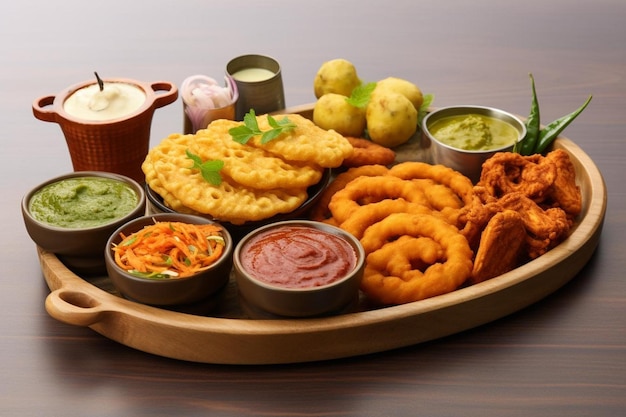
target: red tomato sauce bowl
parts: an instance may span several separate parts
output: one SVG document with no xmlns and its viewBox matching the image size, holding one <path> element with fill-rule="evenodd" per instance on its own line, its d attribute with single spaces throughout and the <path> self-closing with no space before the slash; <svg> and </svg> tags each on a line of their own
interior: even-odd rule
<svg viewBox="0 0 626 417">
<path fill-rule="evenodd" d="M 357 299 L 365 263 L 365 254 L 359 241 L 350 234 L 334 226 L 319 222 L 304 220 L 291 220 L 271 224 L 260 228 L 246 235 L 237 245 L 233 253 L 234 274 L 242 304 L 273 315 L 285 317 L 307 317 L 331 315 L 343 310 Z"/>
</svg>

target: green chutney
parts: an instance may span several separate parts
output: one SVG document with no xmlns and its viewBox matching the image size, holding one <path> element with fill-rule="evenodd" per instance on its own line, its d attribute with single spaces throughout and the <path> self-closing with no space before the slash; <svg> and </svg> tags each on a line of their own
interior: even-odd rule
<svg viewBox="0 0 626 417">
<path fill-rule="evenodd" d="M 33 195 L 29 202 L 29 209 L 32 216 L 39 221 L 58 227 L 71 228 L 86 228 L 95 227 L 109 223 L 126 215 L 136 208 L 139 198 L 134 189 L 129 185 L 121 181 L 113 179 L 87 176 L 64 179 L 47 185 Z"/>
<path fill-rule="evenodd" d="M 495 118 L 478 114 L 444 117 L 432 123 L 429 128 L 431 135 L 441 142 L 458 149 L 477 151 L 485 151 L 499 149 L 513 144 L 519 139 L 519 133 L 515 128 L 505 121 Z"/>
</svg>

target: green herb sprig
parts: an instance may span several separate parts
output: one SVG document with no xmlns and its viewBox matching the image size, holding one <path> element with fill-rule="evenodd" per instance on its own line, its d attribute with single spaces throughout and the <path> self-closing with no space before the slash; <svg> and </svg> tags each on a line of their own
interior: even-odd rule
<svg viewBox="0 0 626 417">
<path fill-rule="evenodd" d="M 361 84 L 353 89 L 350 96 L 345 100 L 351 105 L 358 108 L 365 108 L 369 102 L 372 93 L 376 87 L 377 83 L 375 82 L 370 82 L 365 84 Z"/>
<path fill-rule="evenodd" d="M 193 161 L 193 166 L 189 169 L 198 169 L 205 181 L 206 181 L 213 185 L 218 186 L 222 183 L 222 178 L 219 171 L 223 168 L 224 162 L 220 160 L 213 160 L 203 161 L 199 156 L 192 153 L 188 150 L 186 150 L 187 157 Z"/>
<path fill-rule="evenodd" d="M 229 133 L 235 141 L 242 144 L 246 144 L 252 137 L 261 135 L 261 144 L 265 144 L 281 135 L 283 133 L 290 131 L 298 126 L 289 120 L 287 116 L 278 121 L 270 115 L 267 115 L 267 119 L 271 129 L 266 131 L 261 131 L 258 125 L 254 109 L 251 109 L 248 113 L 244 115 L 243 125 L 242 125 L 229 129 Z"/>
<path fill-rule="evenodd" d="M 418 126 L 421 126 L 422 121 L 424 117 L 428 114 L 428 110 L 429 108 L 432 104 L 434 100 L 434 95 L 429 93 L 430 94 L 424 94 L 423 97 L 423 101 L 419 109 L 417 109 L 418 111 Z"/>
</svg>

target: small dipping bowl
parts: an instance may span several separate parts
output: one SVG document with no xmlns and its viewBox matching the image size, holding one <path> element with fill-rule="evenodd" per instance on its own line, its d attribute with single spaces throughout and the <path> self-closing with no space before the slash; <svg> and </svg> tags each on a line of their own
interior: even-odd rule
<svg viewBox="0 0 626 417">
<path fill-rule="evenodd" d="M 480 178 L 483 162 L 497 152 L 511 151 L 515 143 L 523 139 L 526 134 L 526 126 L 519 118 L 508 112 L 495 108 L 479 106 L 467 106 L 463 105 L 440 108 L 431 112 L 425 116 L 422 122 L 422 146 L 430 151 L 431 163 L 436 164 L 442 164 L 462 173 L 476 183 Z M 436 123 L 448 118 L 464 118 L 471 115 L 476 115 L 504 122 L 512 128 L 517 134 L 516 140 L 508 144 L 487 150 L 467 150 L 458 148 L 438 140 L 432 133 L 431 129 Z"/>
<path fill-rule="evenodd" d="M 287 317 L 297 318 L 332 315 L 347 311 L 358 302 L 358 292 L 365 265 L 365 254 L 360 242 L 355 237 L 339 228 L 324 223 L 305 220 L 292 220 L 279 222 L 262 227 L 246 235 L 236 246 L 233 255 L 234 274 L 242 303 L 254 318 Z M 320 270 L 328 267 L 342 272 L 321 277 Z"/>
<path fill-rule="evenodd" d="M 110 235 L 104 254 L 108 274 L 115 288 L 126 298 L 140 303 L 157 306 L 181 306 L 202 302 L 217 294 L 228 282 L 232 265 L 232 259 L 233 243 L 230 235 L 226 229 L 222 227 L 222 233 L 225 243 L 224 251 L 219 259 L 214 262 L 209 268 L 189 277 L 165 279 L 153 279 L 140 277 L 127 272 L 116 264 L 112 247 L 122 241 L 120 234 L 127 236 L 157 222 L 180 222 L 190 224 L 218 224 L 203 217 L 183 214 L 170 214 L 166 213 L 140 217 L 121 226 Z"/>
<path fill-rule="evenodd" d="M 94 171 L 80 171 L 59 176 L 36 186 L 23 197 L 21 204 L 21 209 L 27 232 L 33 241 L 41 248 L 57 255 L 62 262 L 76 273 L 88 275 L 103 274 L 105 270 L 103 251 L 112 232 L 121 225 L 145 214 L 146 199 L 143 187 L 131 178 L 117 174 Z M 33 202 L 40 191 L 46 189 L 51 190 L 53 185 L 72 182 L 82 179 L 98 181 L 103 180 L 112 184 L 122 186 L 125 194 L 132 193 L 136 199 L 133 206 L 124 214 L 116 218 L 109 219 L 97 224 L 79 227 L 74 227 L 67 225 L 55 225 L 42 220 L 32 212 Z M 63 210 L 63 196 L 51 195 L 52 200 L 60 200 L 59 207 Z M 98 201 L 96 196 L 93 201 Z"/>
</svg>

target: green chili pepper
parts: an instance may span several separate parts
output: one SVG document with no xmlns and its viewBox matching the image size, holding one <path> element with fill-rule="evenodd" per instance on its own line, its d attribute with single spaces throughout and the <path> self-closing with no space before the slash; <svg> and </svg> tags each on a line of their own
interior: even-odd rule
<svg viewBox="0 0 626 417">
<path fill-rule="evenodd" d="M 519 153 L 523 155 L 531 155 L 535 153 L 535 148 L 539 137 L 540 127 L 540 113 L 537 95 L 536 92 L 534 78 L 532 74 L 528 74 L 531 80 L 532 98 L 530 113 L 525 123 L 527 132 L 526 135 L 519 145 Z"/>
<path fill-rule="evenodd" d="M 538 153 L 542 153 L 563 130 L 585 109 L 593 97 L 590 95 L 584 104 L 579 108 L 573 112 L 554 121 L 544 127 L 540 132 L 538 142 L 535 151 Z"/>
</svg>

